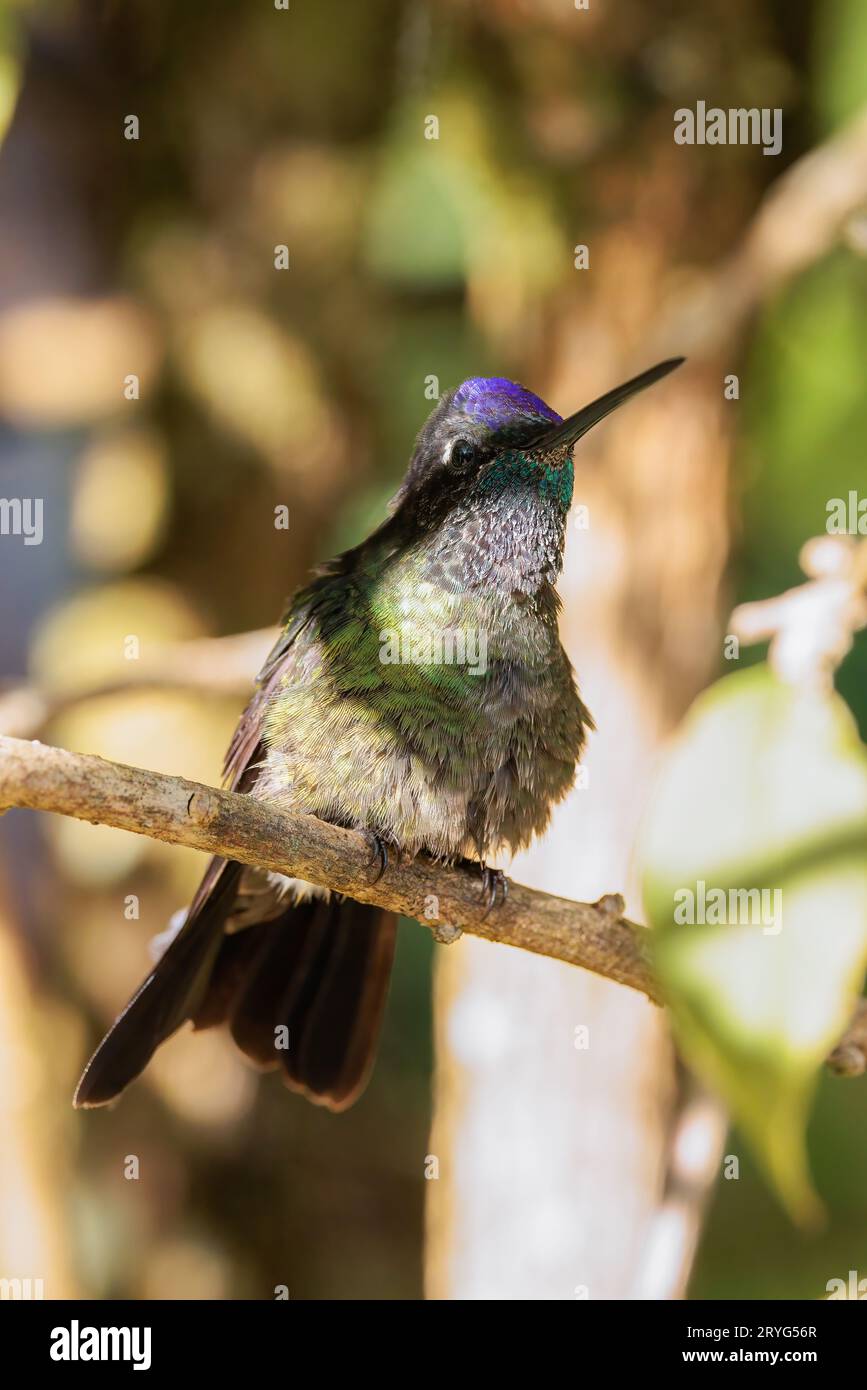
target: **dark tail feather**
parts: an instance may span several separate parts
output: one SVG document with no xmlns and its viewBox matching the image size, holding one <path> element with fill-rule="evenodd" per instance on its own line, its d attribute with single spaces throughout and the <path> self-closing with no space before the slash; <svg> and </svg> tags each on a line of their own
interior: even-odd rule
<svg viewBox="0 0 867 1390">
<path fill-rule="evenodd" d="M 235 901 L 241 869 L 237 863 L 213 860 L 184 926 L 97 1049 L 79 1083 L 74 1100 L 76 1107 L 100 1106 L 117 1096 L 146 1066 L 157 1047 L 190 1018 L 197 1029 L 228 1022 L 236 1045 L 261 1068 L 283 1067 L 287 1086 L 336 1111 L 347 1108 L 361 1093 L 372 1068 L 388 991 L 396 934 L 395 915 L 348 899 L 316 899 L 288 907 L 279 917 L 225 934 L 224 927 Z"/>
<path fill-rule="evenodd" d="M 111 1101 L 142 1072 L 158 1046 L 191 1016 L 206 991 L 223 934 L 223 926 L 234 901 L 242 865 L 232 862 L 213 860 L 192 905 L 186 923 L 109 1031 L 89 1062 L 79 1082 L 73 1102 L 76 1107 L 94 1107 Z"/>
<path fill-rule="evenodd" d="M 307 978 L 288 998 L 289 1049 L 282 1055 L 287 1086 L 336 1111 L 348 1108 L 363 1091 L 373 1064 L 386 1002 L 395 947 L 396 915 L 349 899 L 332 905 L 332 914 L 311 980 Z"/>
<path fill-rule="evenodd" d="M 285 1023 L 283 1005 L 289 982 L 307 969 L 317 921 L 323 914 L 324 903 L 309 901 L 289 908 L 275 921 L 267 924 L 266 934 L 254 962 L 230 1006 L 229 1019 L 231 1032 L 236 1045 L 261 1068 L 272 1069 L 279 1065 L 281 1053 L 277 1046 L 276 1028 Z"/>
<path fill-rule="evenodd" d="M 387 995 L 395 944 L 396 920 L 393 914 L 349 900 L 315 900 L 288 908 L 279 919 L 262 925 L 262 935 L 232 1000 L 226 1005 L 226 991 L 221 982 L 233 973 L 231 954 L 238 951 L 234 936 L 226 937 L 213 973 L 213 987 L 193 1021 L 198 1027 L 227 1018 L 236 1044 L 258 1065 L 269 1069 L 282 1064 L 287 1086 L 336 1111 L 347 1108 L 361 1093 L 372 1069 Z M 283 1026 L 289 1036 L 277 1033 Z"/>
</svg>

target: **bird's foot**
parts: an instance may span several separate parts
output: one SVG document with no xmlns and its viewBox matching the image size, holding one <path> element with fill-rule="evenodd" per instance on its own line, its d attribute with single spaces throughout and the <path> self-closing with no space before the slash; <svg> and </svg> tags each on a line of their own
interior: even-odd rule
<svg viewBox="0 0 867 1390">
<path fill-rule="evenodd" d="M 481 866 L 482 876 L 482 897 L 486 904 L 486 909 L 481 920 L 485 920 L 497 904 L 498 895 L 502 893 L 501 902 L 505 904 L 509 891 L 509 882 L 505 874 L 502 870 L 492 868 L 483 862 Z"/>
<path fill-rule="evenodd" d="M 368 869 L 378 865 L 378 871 L 370 881 L 373 885 L 380 880 L 388 867 L 389 859 L 389 853 L 387 844 L 378 834 L 365 828 L 362 832 L 371 848 L 371 857 L 369 861 Z"/>
</svg>

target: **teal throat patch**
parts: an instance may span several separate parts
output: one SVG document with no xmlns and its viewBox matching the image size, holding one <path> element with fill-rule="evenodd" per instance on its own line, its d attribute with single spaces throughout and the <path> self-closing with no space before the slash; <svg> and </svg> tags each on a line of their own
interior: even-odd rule
<svg viewBox="0 0 867 1390">
<path fill-rule="evenodd" d="M 571 505 L 574 481 L 574 468 L 571 454 L 553 455 L 549 458 L 536 458 L 513 449 L 498 455 L 480 483 L 480 492 L 495 499 L 517 484 L 534 489 L 544 500 L 555 503 L 565 514 Z"/>
</svg>

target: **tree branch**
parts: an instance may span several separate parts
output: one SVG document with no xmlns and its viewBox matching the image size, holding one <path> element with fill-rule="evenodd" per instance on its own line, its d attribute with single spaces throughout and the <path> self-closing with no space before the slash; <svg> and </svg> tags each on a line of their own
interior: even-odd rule
<svg viewBox="0 0 867 1390">
<path fill-rule="evenodd" d="M 38 738 L 54 719 L 83 702 L 142 689 L 196 691 L 209 695 L 236 695 L 245 701 L 249 696 L 252 673 L 259 669 L 279 632 L 277 626 L 220 637 L 211 637 L 151 645 L 138 661 L 119 660 L 115 668 L 95 683 L 44 689 L 24 683 L 0 682 L 0 731 L 19 738 Z"/>
<path fill-rule="evenodd" d="M 728 346 L 759 307 L 828 253 L 845 237 L 853 218 L 858 218 L 867 197 L 867 104 L 837 132 L 798 159 L 769 187 L 741 241 L 729 256 L 705 272 L 696 271 L 672 299 L 660 319 L 654 347 L 663 356 L 676 344 L 676 351 L 692 358 L 706 357 Z"/>
<path fill-rule="evenodd" d="M 486 916 L 479 875 L 462 866 L 448 867 L 420 858 L 407 863 L 393 860 L 377 883 L 371 881 L 371 846 L 363 835 L 241 795 L 178 778 L 0 735 L 0 809 L 14 806 L 57 813 L 111 826 L 209 852 L 308 881 L 415 918 L 442 940 L 452 939 L 457 928 L 486 939 L 563 960 L 630 987 L 659 1002 L 644 951 L 645 930 L 622 917 L 623 899 L 614 894 L 595 905 L 569 901 L 513 883 L 507 898 Z"/>
<path fill-rule="evenodd" d="M 623 901 L 619 894 L 607 895 L 594 904 L 570 901 L 511 882 L 506 900 L 487 913 L 479 876 L 470 867 L 441 865 L 421 857 L 405 863 L 392 858 L 382 877 L 372 883 L 371 847 L 365 835 L 240 794 L 99 758 L 0 735 L 0 814 L 13 807 L 52 812 L 186 846 L 307 881 L 408 916 L 429 927 L 439 942 L 451 942 L 462 932 L 573 964 L 645 994 L 654 1004 L 663 1002 L 648 963 L 646 929 L 622 917 Z M 828 1062 L 837 1075 L 859 1075 L 867 1068 L 867 1032 L 861 1007 Z"/>
</svg>

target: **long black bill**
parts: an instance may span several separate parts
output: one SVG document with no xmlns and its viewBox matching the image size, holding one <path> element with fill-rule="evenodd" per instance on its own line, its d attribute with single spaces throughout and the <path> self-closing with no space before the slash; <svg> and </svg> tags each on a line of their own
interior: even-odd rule
<svg viewBox="0 0 867 1390">
<path fill-rule="evenodd" d="M 569 448 L 595 425 L 636 394 L 665 377 L 684 362 L 685 358 L 679 357 L 664 361 L 610 391 L 563 421 L 534 441 L 531 447 L 533 453 L 544 455 Z"/>
</svg>

